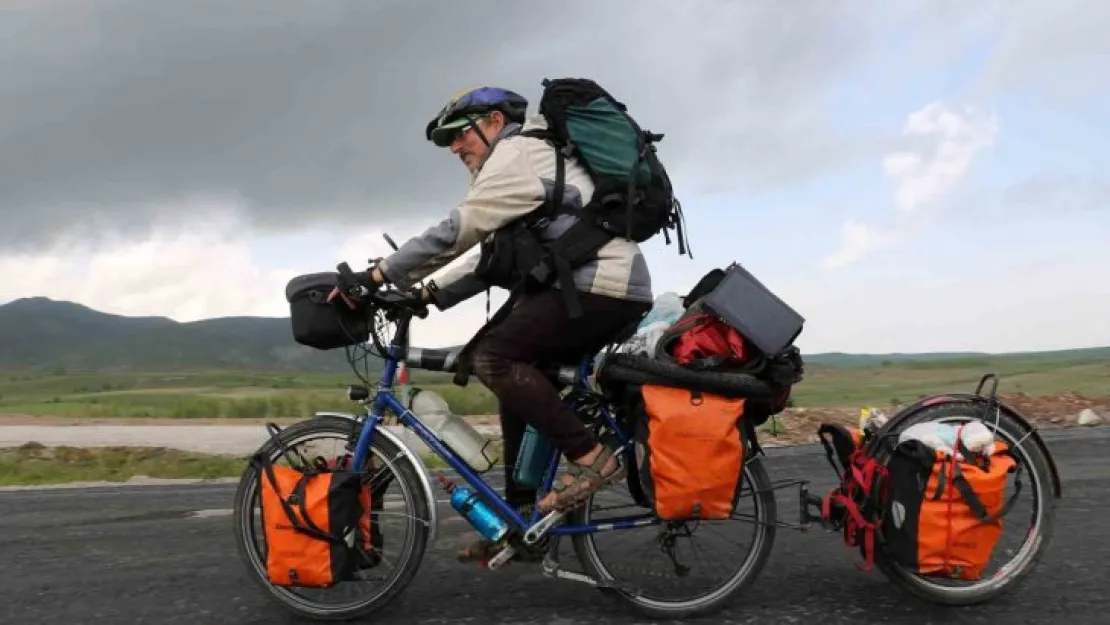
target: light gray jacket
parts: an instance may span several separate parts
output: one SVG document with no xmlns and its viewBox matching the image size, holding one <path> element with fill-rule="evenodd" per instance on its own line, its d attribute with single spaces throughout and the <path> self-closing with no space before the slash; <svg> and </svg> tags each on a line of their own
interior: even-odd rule
<svg viewBox="0 0 1110 625">
<path fill-rule="evenodd" d="M 467 196 L 443 221 L 408 241 L 378 266 L 388 280 L 402 288 L 411 288 L 415 283 L 451 262 L 493 234 L 499 228 L 539 207 L 554 191 L 556 160 L 555 149 L 543 140 L 517 135 L 519 130 L 546 129 L 546 121 L 539 115 L 527 119 L 523 127 L 511 123 L 492 141 L 490 154 L 472 179 Z M 578 291 L 643 302 L 653 302 L 650 273 L 639 245 L 633 241 L 617 237 L 599 249 L 597 259 L 574 270 L 573 279 Z M 485 290 L 488 286 L 472 274 L 478 255 L 436 279 L 435 304 L 445 310 Z M 565 173 L 564 206 L 578 210 L 591 198 L 594 188 L 587 172 L 575 159 L 567 159 Z M 561 214 L 539 234 L 545 240 L 554 239 L 578 219 L 573 215 Z"/>
</svg>

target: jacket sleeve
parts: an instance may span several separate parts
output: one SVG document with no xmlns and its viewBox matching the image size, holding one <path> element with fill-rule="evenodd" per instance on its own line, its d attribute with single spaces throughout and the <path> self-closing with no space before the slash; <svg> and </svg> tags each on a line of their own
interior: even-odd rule
<svg viewBox="0 0 1110 625">
<path fill-rule="evenodd" d="M 479 259 L 479 254 L 474 254 L 458 266 L 450 269 L 430 283 L 432 300 L 439 310 L 446 310 L 488 289 L 489 285 L 474 275 L 473 271 Z"/>
<path fill-rule="evenodd" d="M 379 268 L 388 280 L 402 288 L 410 288 L 418 281 L 449 263 L 478 244 L 494 231 L 539 207 L 545 199 L 543 185 L 516 140 L 502 140 L 497 144 L 476 178 L 463 202 L 451 212 L 447 218 L 408 241 L 395 252 L 380 263 Z M 456 271 L 443 281 L 444 287 L 460 276 Z"/>
</svg>

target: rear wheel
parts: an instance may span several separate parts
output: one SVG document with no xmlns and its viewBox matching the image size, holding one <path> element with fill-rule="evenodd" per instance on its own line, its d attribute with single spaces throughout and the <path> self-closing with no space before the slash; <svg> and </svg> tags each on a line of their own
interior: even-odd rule
<svg viewBox="0 0 1110 625">
<path fill-rule="evenodd" d="M 918 423 L 941 422 L 955 425 L 981 419 L 987 427 L 993 430 L 997 416 L 996 440 L 1000 439 L 1008 445 L 1022 466 L 1022 478 L 1024 491 L 1032 490 L 1032 505 L 1020 544 L 1010 548 L 999 545 L 994 551 L 995 556 L 1013 554 L 1013 559 L 1002 565 L 994 574 L 985 574 L 983 579 L 973 582 L 924 577 L 905 567 L 883 550 L 880 532 L 875 558 L 876 565 L 899 588 L 922 599 L 949 606 L 965 606 L 989 601 L 1020 586 L 1028 577 L 1043 556 L 1053 536 L 1055 509 L 1052 475 L 1048 459 L 1040 447 L 1028 438 L 1029 428 L 1001 411 L 991 413 L 989 418 L 982 418 L 982 405 L 961 401 L 953 401 L 926 408 L 902 420 L 888 424 L 879 434 L 880 438 L 893 428 L 899 431 Z M 1015 507 L 1003 520 L 1004 529 L 1017 521 L 1019 508 Z M 875 450 L 876 459 L 884 465 L 889 458 L 889 450 Z"/>
<path fill-rule="evenodd" d="M 645 616 L 652 618 L 671 619 L 704 616 L 718 612 L 734 597 L 755 581 L 768 559 L 773 548 L 776 531 L 776 502 L 770 479 L 758 457 L 745 461 L 741 476 L 744 484 L 737 506 L 741 508 L 748 497 L 754 510 L 746 514 L 735 511 L 730 519 L 722 521 L 698 521 L 685 523 L 668 531 L 661 525 L 573 535 L 574 551 L 587 574 L 600 581 L 636 586 L 638 591 L 606 589 Z M 637 535 L 645 537 L 644 547 L 628 549 L 633 556 L 656 555 L 659 563 L 656 567 L 638 566 L 616 561 L 606 562 L 599 543 L 625 539 Z M 575 511 L 570 522 L 577 524 L 598 524 L 607 522 L 594 508 L 607 499 L 624 496 L 626 492 L 611 493 L 610 489 L 628 491 L 626 486 L 621 485 L 597 492 L 585 506 Z M 649 577 L 657 579 L 671 574 L 673 587 L 689 581 L 696 589 L 681 597 L 671 598 L 657 596 L 648 588 L 653 580 L 642 582 L 627 577 L 622 573 L 644 573 Z M 751 544 L 745 553 L 727 553 L 723 545 L 742 532 L 736 521 L 749 523 L 752 528 Z M 725 567 L 736 567 L 733 573 L 724 573 L 716 583 L 706 575 L 708 558 L 716 558 Z M 647 511 L 628 498 L 628 510 L 617 516 L 628 516 Z M 667 554 L 660 547 L 660 535 L 670 537 L 671 553 Z M 694 547 L 694 541 L 700 535 L 713 543 L 701 548 Z M 684 574 L 677 571 L 684 566 L 690 567 Z"/>
<path fill-rule="evenodd" d="M 381 436 L 373 436 L 364 473 L 376 470 L 370 482 L 372 496 L 384 498 L 378 525 L 384 540 L 372 556 L 380 561 L 373 567 L 359 572 L 357 580 L 345 581 L 326 589 L 281 587 L 270 583 L 267 577 L 265 536 L 260 519 L 258 476 L 253 466 L 248 466 L 242 476 L 234 500 L 235 539 L 239 555 L 252 579 L 283 607 L 300 616 L 316 620 L 343 620 L 364 616 L 382 609 L 400 594 L 412 579 L 420 566 L 427 544 L 431 502 L 427 501 L 415 468 L 394 443 Z M 301 422 L 282 430 L 278 436 L 288 455 L 271 439 L 260 450 L 276 464 L 282 464 L 287 457 L 311 459 L 319 455 L 326 459 L 343 456 L 352 425 L 349 419 L 327 416 Z M 329 447 L 308 447 L 308 443 L 330 438 Z M 403 534 L 394 536 L 394 530 L 402 530 Z M 379 484 L 388 484 L 385 488 L 375 489 Z"/>
</svg>

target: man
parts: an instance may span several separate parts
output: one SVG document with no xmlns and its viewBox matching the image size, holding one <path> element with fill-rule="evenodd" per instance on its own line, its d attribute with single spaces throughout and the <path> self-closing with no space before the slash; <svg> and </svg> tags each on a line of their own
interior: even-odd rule
<svg viewBox="0 0 1110 625">
<path fill-rule="evenodd" d="M 625 475 L 611 451 L 595 441 L 574 412 L 562 403 L 555 387 L 532 365 L 537 362 L 574 362 L 605 347 L 617 333 L 630 327 L 650 309 L 653 299 L 648 268 L 637 243 L 617 237 L 598 250 L 597 258 L 572 272 L 583 312 L 582 318 L 571 323 L 560 292 L 555 288 L 522 296 L 508 315 L 475 344 L 472 357 L 473 372 L 499 400 L 504 446 L 507 501 L 523 510 L 535 502 L 535 492 L 519 488 L 511 477 L 526 423 L 548 437 L 568 458 L 568 474 L 556 481 L 554 490 L 538 503 L 542 512 L 574 508 L 607 483 Z M 388 281 L 405 290 L 474 247 L 499 229 L 542 206 L 552 196 L 556 174 L 556 151 L 548 142 L 519 134 L 523 130 L 547 128 L 543 116 L 525 117 L 527 100 L 514 92 L 491 86 L 458 93 L 427 126 L 425 138 L 455 154 L 470 171 L 470 187 L 466 198 L 443 221 L 411 239 L 369 273 L 377 286 Z M 443 311 L 489 288 L 473 274 L 474 260 L 425 286 L 423 297 Z M 579 210 L 590 198 L 594 189 L 588 173 L 575 159 L 566 159 L 563 206 Z M 553 219 L 541 234 L 546 241 L 555 238 L 576 220 L 572 212 Z M 489 557 L 489 543 L 481 541 L 460 553 L 460 559 Z"/>
</svg>

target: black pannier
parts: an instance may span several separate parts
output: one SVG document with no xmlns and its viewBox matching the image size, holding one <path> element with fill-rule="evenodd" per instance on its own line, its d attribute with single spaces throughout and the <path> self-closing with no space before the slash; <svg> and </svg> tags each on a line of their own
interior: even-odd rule
<svg viewBox="0 0 1110 625">
<path fill-rule="evenodd" d="M 339 282 L 339 274 L 334 271 L 296 276 L 286 286 L 286 298 L 290 305 L 291 322 L 294 339 L 297 343 L 321 350 L 326 350 L 361 344 L 369 340 L 370 322 L 364 312 L 353 311 L 341 300 L 327 303 L 327 296 Z"/>
</svg>

